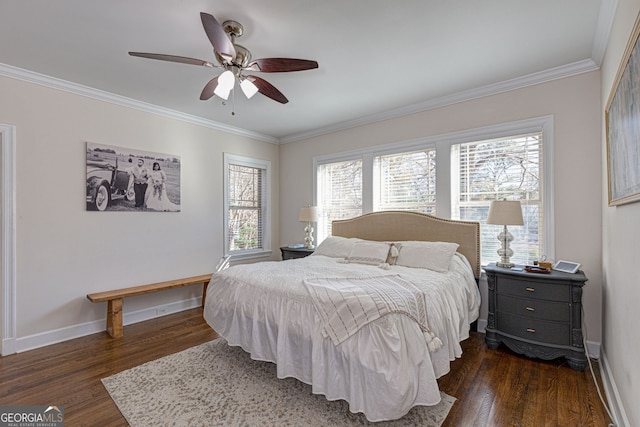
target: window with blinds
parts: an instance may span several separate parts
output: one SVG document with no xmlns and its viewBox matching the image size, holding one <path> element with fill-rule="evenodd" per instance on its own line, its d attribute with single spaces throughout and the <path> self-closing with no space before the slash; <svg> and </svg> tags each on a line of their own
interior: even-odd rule
<svg viewBox="0 0 640 427">
<path fill-rule="evenodd" d="M 435 215 L 436 205 L 436 149 L 432 148 L 427 150 L 378 156 L 374 158 L 373 169 L 373 211 L 392 210 L 399 210 L 416 211 Z"/>
<path fill-rule="evenodd" d="M 496 251 L 501 247 L 497 237 L 503 226 L 485 224 L 491 200 L 519 200 L 522 205 L 524 226 L 509 226 L 509 230 L 514 236 L 514 241 L 510 244 L 515 254 L 511 259 L 513 263 L 525 264 L 539 258 L 544 252 L 544 240 L 543 172 L 543 149 L 542 132 L 524 135 L 452 145 L 452 218 L 477 221 L 483 224 L 481 228 L 482 264 L 496 260 Z"/>
<path fill-rule="evenodd" d="M 332 163 L 322 164 L 317 167 L 317 192 L 318 204 L 321 208 L 319 212 L 318 231 L 318 243 L 331 234 L 331 222 L 334 220 L 351 218 L 361 215 L 363 211 L 362 197 L 363 193 L 362 186 L 362 169 L 363 163 L 362 158 Z"/>
<path fill-rule="evenodd" d="M 515 236 L 511 246 L 515 253 L 512 262 L 527 263 L 546 255 L 553 259 L 553 192 L 550 154 L 553 144 L 553 118 L 548 116 L 446 134 L 435 137 L 362 149 L 343 155 L 314 157 L 316 173 L 315 199 L 321 219 L 318 225 L 317 243 L 321 241 L 331 233 L 330 226 L 332 220 L 354 217 L 367 212 L 386 210 L 406 210 L 417 211 L 448 218 L 481 222 L 482 264 L 498 261 L 497 249 L 501 246 L 496 236 L 502 231 L 500 226 L 486 224 L 489 207 L 493 200 L 520 200 L 523 212 L 524 226 L 509 226 L 509 231 Z"/>
<path fill-rule="evenodd" d="M 226 244 L 225 253 L 237 254 L 268 250 L 265 237 L 268 229 L 266 219 L 268 162 L 263 162 L 236 156 L 225 155 L 226 173 L 226 195 L 225 199 L 226 209 Z"/>
</svg>

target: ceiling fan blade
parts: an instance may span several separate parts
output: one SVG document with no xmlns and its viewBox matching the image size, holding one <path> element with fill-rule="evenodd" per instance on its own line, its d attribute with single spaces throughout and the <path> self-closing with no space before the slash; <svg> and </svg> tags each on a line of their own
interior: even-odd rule
<svg viewBox="0 0 640 427">
<path fill-rule="evenodd" d="M 129 52 L 129 55 L 139 57 L 151 59 L 167 61 L 194 65 L 211 67 L 214 68 L 219 68 L 219 67 L 207 61 L 202 60 L 193 58 L 171 55 L 149 53 L 139 52 Z"/>
<path fill-rule="evenodd" d="M 260 93 L 274 100 L 283 104 L 288 103 L 288 99 L 276 88 L 271 84 L 265 80 L 259 77 L 251 75 L 252 76 L 247 76 L 255 85 Z"/>
<path fill-rule="evenodd" d="M 226 60 L 230 62 L 234 61 L 236 57 L 235 47 L 218 21 L 212 15 L 202 12 L 201 13 L 201 20 L 205 31 L 216 52 Z"/>
<path fill-rule="evenodd" d="M 207 83 L 203 89 L 201 94 L 200 96 L 200 100 L 207 100 L 214 96 L 214 91 L 216 88 L 218 84 L 218 77 L 215 77 Z"/>
<path fill-rule="evenodd" d="M 264 58 L 252 61 L 245 69 L 253 71 L 266 72 L 286 72 L 308 70 L 318 68 L 318 62 L 311 60 L 288 58 Z"/>
</svg>

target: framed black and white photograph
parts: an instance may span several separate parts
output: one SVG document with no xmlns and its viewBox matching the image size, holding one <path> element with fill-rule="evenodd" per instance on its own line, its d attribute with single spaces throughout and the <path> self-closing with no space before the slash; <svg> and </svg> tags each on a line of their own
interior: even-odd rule
<svg viewBox="0 0 640 427">
<path fill-rule="evenodd" d="M 637 163 L 640 156 L 640 108 L 640 84 L 640 46 L 637 41 L 640 33 L 640 14 L 637 19 L 615 80 L 605 113 L 606 123 L 607 154 L 608 190 L 608 206 L 615 206 L 640 201 L 640 170 Z"/>
<path fill-rule="evenodd" d="M 86 147 L 86 169 L 87 175 L 86 206 L 87 210 L 96 211 L 120 211 L 177 212 L 181 211 L 180 188 L 181 166 L 180 156 L 144 151 L 87 142 Z"/>
</svg>

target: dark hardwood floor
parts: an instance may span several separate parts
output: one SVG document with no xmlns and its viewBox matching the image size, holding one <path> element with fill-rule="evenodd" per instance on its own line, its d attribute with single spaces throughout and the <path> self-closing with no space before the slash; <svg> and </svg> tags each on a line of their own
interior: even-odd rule
<svg viewBox="0 0 640 427">
<path fill-rule="evenodd" d="M 489 349 L 484 342 L 484 334 L 472 333 L 471 337 L 462 343 L 463 355 L 451 364 L 451 371 L 438 380 L 441 390 L 458 399 L 443 426 L 506 426 L 529 427 L 555 426 L 568 427 L 607 426 L 611 421 L 598 396 L 597 390 L 588 367 L 584 372 L 575 371 L 569 367 L 563 359 L 548 361 L 527 358 L 512 352 L 502 345 L 496 350 Z M 594 371 L 604 398 L 604 393 L 597 361 L 592 360 Z"/>
<path fill-rule="evenodd" d="M 214 339 L 218 336 L 202 319 L 202 309 L 194 309 L 148 321 L 126 326 L 124 339 L 112 339 L 105 332 L 18 354 L 0 358 L 0 405 L 60 405 L 64 407 L 65 426 L 127 426 L 126 422 L 100 382 L 101 378 Z M 497 350 L 490 350 L 484 344 L 484 335 L 475 333 L 463 345 L 464 357 L 453 362 L 451 372 L 439 380 L 440 389 L 458 399 L 443 426 L 607 426 L 609 419 L 598 397 L 588 369 L 584 372 L 576 372 L 561 361 L 546 362 L 520 357 L 501 347 Z"/>
</svg>

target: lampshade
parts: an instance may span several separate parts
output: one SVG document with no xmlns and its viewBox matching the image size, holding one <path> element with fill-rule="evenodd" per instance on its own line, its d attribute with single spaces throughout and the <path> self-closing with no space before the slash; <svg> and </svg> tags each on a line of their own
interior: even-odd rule
<svg viewBox="0 0 640 427">
<path fill-rule="evenodd" d="M 315 206 L 306 206 L 308 207 L 304 207 L 300 208 L 299 221 L 304 222 L 317 222 L 318 220 L 318 216 L 317 207 Z"/>
<path fill-rule="evenodd" d="M 231 91 L 235 84 L 235 76 L 231 71 L 227 70 L 221 74 L 218 78 L 218 84 L 214 90 L 214 93 L 222 99 L 227 100 Z"/>
<path fill-rule="evenodd" d="M 488 224 L 505 225 L 523 225 L 523 221 L 521 205 L 520 201 L 512 201 L 502 200 L 500 201 L 492 201 L 490 207 L 486 223 Z"/>
<path fill-rule="evenodd" d="M 243 79 L 240 85 L 243 92 L 248 99 L 249 99 L 253 96 L 258 92 L 258 87 L 251 81 L 247 79 Z"/>
</svg>

